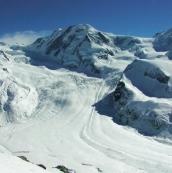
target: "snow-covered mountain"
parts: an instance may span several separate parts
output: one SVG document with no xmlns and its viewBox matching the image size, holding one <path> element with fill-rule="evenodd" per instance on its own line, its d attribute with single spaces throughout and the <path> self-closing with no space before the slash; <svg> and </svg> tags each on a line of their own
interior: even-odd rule
<svg viewBox="0 0 172 173">
<path fill-rule="evenodd" d="M 172 106 L 171 97 L 172 99 L 171 76 L 172 72 L 170 67 L 172 66 L 171 62 L 167 62 L 164 60 L 145 60 L 136 60 L 127 67 L 124 72 L 124 76 L 122 80 L 118 84 L 116 89 L 114 93 L 114 99 L 115 103 L 116 111 L 114 118 L 118 123 L 125 125 L 130 125 L 138 129 L 142 133 L 148 135 L 156 135 L 162 132 L 168 131 L 171 135 L 171 121 L 172 113 L 171 104 Z"/>
<path fill-rule="evenodd" d="M 37 53 L 36 57 L 40 56 L 40 60 L 47 59 L 47 58 L 58 64 L 65 66 L 63 67 L 73 68 L 91 74 L 103 73 L 106 71 L 111 72 L 114 68 L 113 60 L 114 62 L 114 56 L 124 52 L 124 55 L 120 55 L 125 57 L 125 50 L 132 52 L 136 52 L 140 50 L 141 51 L 140 45 L 142 41 L 141 39 L 135 37 L 125 36 L 116 36 L 112 34 L 102 32 L 97 30 L 90 25 L 80 24 L 81 25 L 76 25 L 55 31 L 53 34 L 47 37 L 37 39 L 32 45 L 28 46 L 27 50 L 33 53 Z M 132 59 L 134 55 L 132 54 L 128 57 Z"/>
<path fill-rule="evenodd" d="M 45 172 L 44 166 L 49 172 L 82 173 L 112 173 L 116 172 L 121 173 L 150 173 L 154 172 L 161 173 L 168 173 L 172 172 L 172 168 L 171 164 L 172 158 L 170 154 L 172 150 L 171 144 L 172 134 L 172 80 L 171 43 L 172 30 L 165 32 L 156 34 L 153 38 L 145 38 L 130 36 L 116 35 L 99 31 L 91 26 L 84 24 L 80 24 L 61 29 L 56 30 L 49 36 L 37 39 L 34 43 L 26 47 L 14 46 L 10 46 L 4 43 L 0 43 L 0 144 L 0 169 L 5 171 L 2 173 L 10 173 L 11 169 L 15 172 Z"/>
</svg>

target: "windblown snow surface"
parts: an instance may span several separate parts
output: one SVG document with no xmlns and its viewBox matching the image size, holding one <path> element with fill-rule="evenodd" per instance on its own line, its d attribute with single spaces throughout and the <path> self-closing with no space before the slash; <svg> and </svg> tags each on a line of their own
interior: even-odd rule
<svg viewBox="0 0 172 173">
<path fill-rule="evenodd" d="M 172 127 L 171 123 L 172 119 L 172 63 L 168 55 L 172 48 L 169 46 L 164 50 L 165 43 L 171 32 L 170 31 L 158 34 L 153 38 L 142 38 L 126 36 L 118 36 L 111 34 L 98 31 L 89 25 L 76 25 L 60 30 L 55 31 L 52 35 L 47 37 L 38 39 L 35 43 L 25 48 L 17 46 L 10 47 L 4 43 L 0 43 L 0 138 L 0 172 L 5 173 L 52 173 L 59 173 L 60 169 L 55 168 L 61 165 L 67 169 L 60 172 L 79 173 L 172 173 L 172 146 L 171 141 Z M 40 164 L 45 166 L 46 170 L 39 166 Z M 21 155 L 25 157 L 25 161 L 21 159 Z"/>
</svg>

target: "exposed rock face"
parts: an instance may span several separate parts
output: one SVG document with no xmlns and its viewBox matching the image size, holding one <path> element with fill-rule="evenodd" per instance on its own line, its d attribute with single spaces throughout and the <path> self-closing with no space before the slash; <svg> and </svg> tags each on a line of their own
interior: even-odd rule
<svg viewBox="0 0 172 173">
<path fill-rule="evenodd" d="M 169 29 L 168 31 L 156 34 L 155 36 L 154 47 L 157 51 L 165 51 L 172 50 L 172 29 Z"/>
<path fill-rule="evenodd" d="M 18 156 L 19 158 L 27 162 L 31 162 L 24 156 Z"/>
<path fill-rule="evenodd" d="M 115 102 L 118 102 L 119 106 L 119 107 L 124 106 L 128 103 L 126 101 L 130 98 L 128 97 L 132 97 L 132 93 L 127 90 L 125 86 L 125 83 L 122 81 L 120 81 L 117 86 L 113 94 L 113 97 Z"/>
<path fill-rule="evenodd" d="M 62 165 L 59 165 L 54 168 L 56 168 L 62 172 L 65 173 L 76 173 L 74 170 L 70 169 L 69 169 L 66 167 Z"/>
<path fill-rule="evenodd" d="M 3 52 L 5 51 L 0 50 L 0 54 L 2 54 L 5 59 L 9 61 L 9 59 L 5 53 Z"/>
<path fill-rule="evenodd" d="M 28 157 L 22 156 L 17 156 L 24 161 L 32 163 L 26 158 Z M 37 166 L 41 167 L 41 168 L 46 170 L 46 166 L 45 166 L 42 164 L 37 164 Z M 32 164 L 34 164 L 33 162 Z"/>
<path fill-rule="evenodd" d="M 36 165 L 46 170 L 46 167 L 42 164 L 40 164 Z"/>
</svg>

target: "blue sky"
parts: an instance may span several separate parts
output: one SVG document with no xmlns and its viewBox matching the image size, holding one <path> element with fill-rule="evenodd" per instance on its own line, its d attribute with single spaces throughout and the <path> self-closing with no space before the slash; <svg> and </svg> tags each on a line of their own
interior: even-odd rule
<svg viewBox="0 0 172 173">
<path fill-rule="evenodd" d="M 110 32 L 117 34 L 123 34 L 143 36 L 151 36 L 155 33 L 161 31 L 172 28 L 172 0 L 0 0 L 0 19 L 1 23 L 0 28 L 0 35 L 7 33 L 14 33 L 20 31 L 32 30 L 35 31 L 49 30 L 53 30 L 60 27 L 62 28 L 66 26 L 75 24 L 84 23 L 88 23 L 92 25 L 100 30 Z"/>
</svg>

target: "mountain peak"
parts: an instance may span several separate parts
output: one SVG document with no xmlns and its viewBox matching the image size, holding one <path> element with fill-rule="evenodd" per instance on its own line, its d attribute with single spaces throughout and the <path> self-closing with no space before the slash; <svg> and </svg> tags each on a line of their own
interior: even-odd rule
<svg viewBox="0 0 172 173">
<path fill-rule="evenodd" d="M 71 25 L 67 27 L 63 28 L 59 28 L 52 33 L 51 37 L 57 37 L 60 36 L 58 35 L 62 33 L 66 33 L 66 34 L 70 32 L 76 33 L 75 32 L 79 33 L 83 32 L 84 33 L 88 33 L 90 30 L 90 32 L 92 31 L 96 31 L 96 29 L 92 26 L 88 24 L 78 24 L 76 25 Z"/>
<path fill-rule="evenodd" d="M 156 34 L 154 44 L 154 48 L 158 51 L 167 51 L 172 50 L 172 28 L 168 30 L 167 31 Z"/>
<path fill-rule="evenodd" d="M 68 27 L 74 27 L 72 28 L 77 29 L 88 30 L 86 31 L 91 30 L 95 30 L 95 29 L 92 25 L 88 24 L 75 24 L 77 25 L 72 25 Z"/>
<path fill-rule="evenodd" d="M 116 49 L 113 38 L 106 33 L 104 33 L 95 29 L 95 28 L 88 24 L 80 24 L 76 25 L 73 25 L 63 29 L 59 29 L 55 31 L 49 36 L 44 38 L 40 38 L 35 41 L 30 47 L 29 45 L 29 50 L 33 51 L 34 52 L 40 52 L 48 58 L 55 60 L 58 64 L 61 64 L 70 67 L 78 67 L 84 64 L 86 64 L 86 66 L 93 65 L 93 61 L 94 57 L 106 57 L 106 60 L 108 55 L 113 56 Z"/>
</svg>

